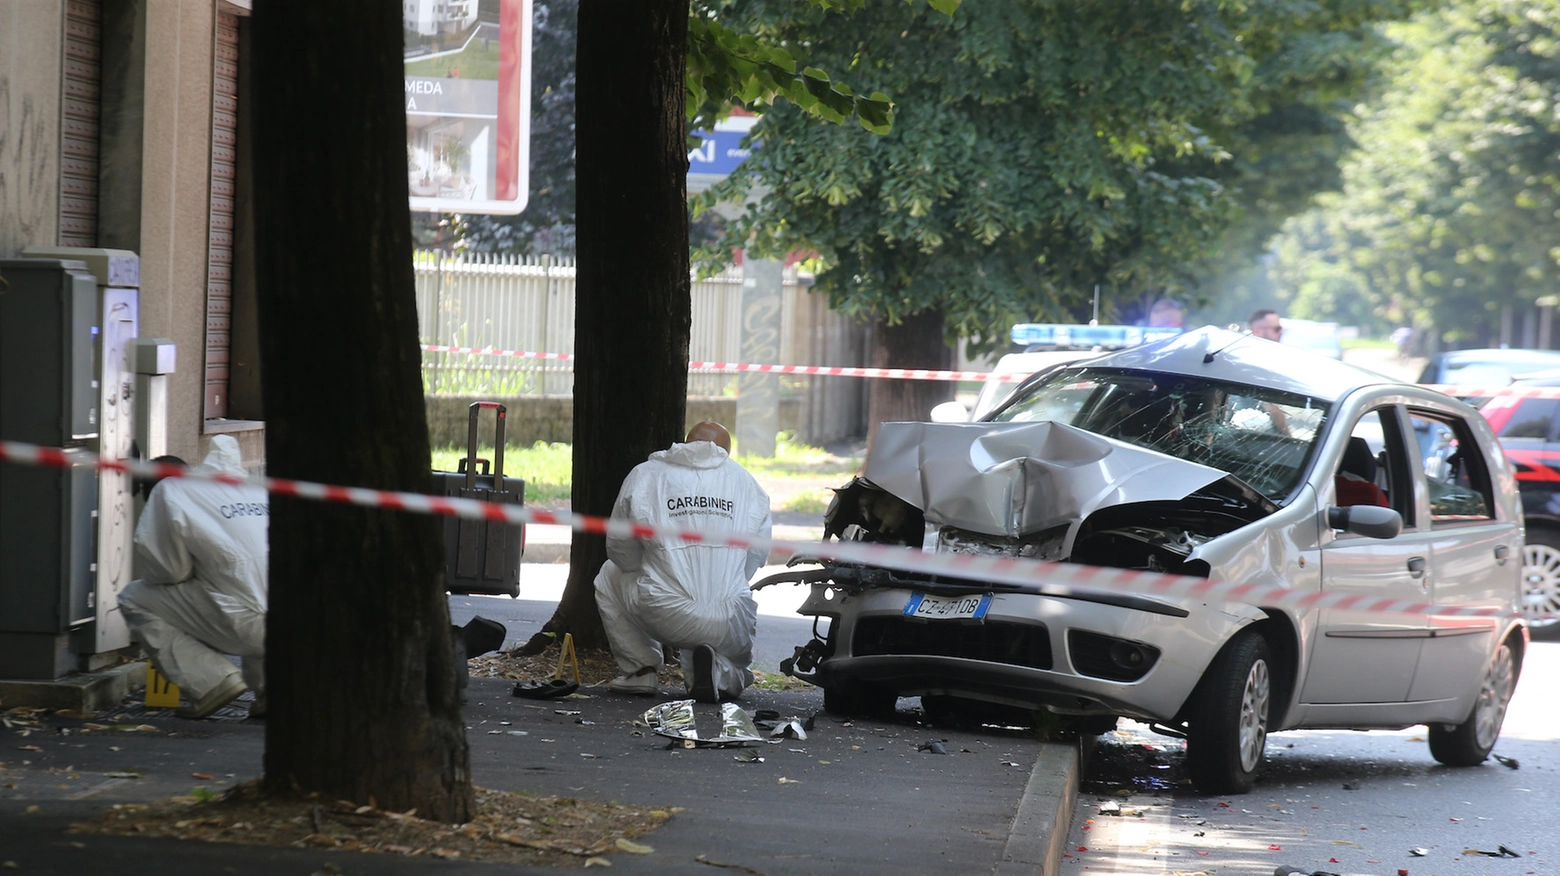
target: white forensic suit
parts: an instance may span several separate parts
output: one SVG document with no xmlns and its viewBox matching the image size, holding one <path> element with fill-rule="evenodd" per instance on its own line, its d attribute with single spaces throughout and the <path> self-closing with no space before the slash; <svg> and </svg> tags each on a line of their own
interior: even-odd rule
<svg viewBox="0 0 1560 876">
<path fill-rule="evenodd" d="M 625 675 L 663 663 L 662 643 L 679 648 L 685 678 L 693 679 L 692 650 L 702 644 L 714 649 L 713 686 L 722 698 L 734 698 L 753 682 L 750 666 L 758 613 L 748 582 L 767 557 L 767 549 L 687 543 L 668 536 L 645 540 L 607 537 L 608 560 L 595 578 L 597 602 L 614 655 Z M 718 530 L 769 538 L 771 530 L 770 498 L 753 477 L 712 441 L 693 441 L 655 452 L 625 478 L 611 516 L 678 530 Z"/>
<path fill-rule="evenodd" d="M 268 494 L 263 487 L 170 477 L 158 483 L 152 491 L 136 529 L 135 540 L 142 577 L 123 589 L 118 600 L 133 639 L 148 652 L 158 670 L 197 699 L 225 684 L 241 671 L 224 654 L 242 657 L 242 681 L 258 695 L 264 691 L 264 646 L 268 583 Z M 246 476 L 237 442 L 232 436 L 217 435 L 204 462 L 192 470 Z"/>
</svg>

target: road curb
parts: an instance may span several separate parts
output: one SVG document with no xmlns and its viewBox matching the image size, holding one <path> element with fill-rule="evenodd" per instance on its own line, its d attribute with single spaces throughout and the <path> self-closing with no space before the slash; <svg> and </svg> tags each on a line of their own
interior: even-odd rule
<svg viewBox="0 0 1560 876">
<path fill-rule="evenodd" d="M 1083 741 L 1070 744 L 1051 744 L 1044 746 L 1036 760 L 1013 821 L 1001 860 L 993 872 L 998 876 L 1056 876 L 1060 871 L 1061 860 L 1070 827 L 1071 816 L 1076 804 L 1083 757 Z"/>
</svg>

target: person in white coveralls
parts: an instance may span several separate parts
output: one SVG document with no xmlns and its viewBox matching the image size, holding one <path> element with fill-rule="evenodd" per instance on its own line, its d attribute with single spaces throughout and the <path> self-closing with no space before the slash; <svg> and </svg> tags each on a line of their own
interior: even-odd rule
<svg viewBox="0 0 1560 876">
<path fill-rule="evenodd" d="M 268 494 L 262 486 L 227 484 L 208 480 L 175 478 L 159 481 L 151 492 L 134 534 L 141 576 L 122 591 L 118 600 L 133 640 L 147 652 L 158 671 L 181 687 L 191 702 L 176 714 L 191 718 L 205 718 L 252 688 L 258 695 L 250 717 L 264 715 L 264 647 L 268 581 Z M 205 462 L 191 470 L 246 476 L 238 443 L 232 436 L 215 435 Z M 241 657 L 242 670 L 227 658 L 228 654 Z"/>
<path fill-rule="evenodd" d="M 595 578 L 596 599 L 613 653 L 623 673 L 608 684 L 616 692 L 650 695 L 656 692 L 656 669 L 663 661 L 662 644 L 678 648 L 689 697 L 708 703 L 734 699 L 754 680 L 750 668 L 757 613 L 748 580 L 766 559 L 768 549 L 689 543 L 663 535 L 647 540 L 607 537 L 608 560 Z M 730 433 L 716 422 L 702 422 L 692 428 L 684 442 L 654 453 L 625 478 L 611 516 L 674 530 L 723 531 L 769 539 L 771 529 L 769 498 L 753 477 L 729 457 Z"/>
</svg>

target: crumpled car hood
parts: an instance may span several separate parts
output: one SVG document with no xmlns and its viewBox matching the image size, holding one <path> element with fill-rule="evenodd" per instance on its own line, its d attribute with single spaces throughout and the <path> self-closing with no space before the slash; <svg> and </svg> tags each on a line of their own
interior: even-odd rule
<svg viewBox="0 0 1560 876">
<path fill-rule="evenodd" d="M 985 534 L 1014 537 L 1081 520 L 1099 508 L 1126 503 L 1176 501 L 1229 475 L 1225 472 L 1055 422 L 941 424 L 917 422 L 882 423 L 871 449 L 863 476 L 873 484 L 924 511 L 927 522 Z"/>
</svg>

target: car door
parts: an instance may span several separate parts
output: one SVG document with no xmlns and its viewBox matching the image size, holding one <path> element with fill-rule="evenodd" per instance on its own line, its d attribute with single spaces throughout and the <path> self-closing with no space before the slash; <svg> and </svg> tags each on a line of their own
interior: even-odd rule
<svg viewBox="0 0 1560 876">
<path fill-rule="evenodd" d="M 1407 413 L 1416 431 L 1425 423 L 1451 432 L 1451 453 L 1444 458 L 1438 475 L 1426 479 L 1432 547 L 1433 580 L 1429 596 L 1436 607 L 1427 614 L 1428 635 L 1422 645 L 1418 670 L 1408 698 L 1421 702 L 1454 699 L 1476 689 L 1493 648 L 1498 618 L 1458 616 L 1447 611 L 1460 607 L 1507 607 L 1522 560 L 1517 520 L 1503 518 L 1495 493 L 1497 472 L 1492 472 L 1471 423 L 1458 414 L 1430 409 L 1410 409 Z"/>
<path fill-rule="evenodd" d="M 1368 411 L 1353 424 L 1350 437 L 1363 439 L 1376 450 L 1376 484 L 1384 490 L 1387 503 L 1405 520 L 1402 534 L 1386 540 L 1331 530 L 1322 532 L 1322 592 L 1332 595 L 1425 602 L 1431 590 L 1433 570 L 1431 562 L 1434 532 L 1420 523 L 1418 482 L 1421 467 L 1413 464 L 1418 445 L 1407 434 L 1398 406 L 1386 405 Z M 1424 616 L 1388 613 L 1351 606 L 1321 608 L 1300 700 L 1317 706 L 1398 703 L 1408 698 L 1419 660 L 1420 644 L 1428 632 Z M 1324 507 L 1338 503 L 1343 462 L 1340 454 L 1331 491 L 1318 489 Z"/>
</svg>

